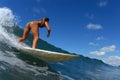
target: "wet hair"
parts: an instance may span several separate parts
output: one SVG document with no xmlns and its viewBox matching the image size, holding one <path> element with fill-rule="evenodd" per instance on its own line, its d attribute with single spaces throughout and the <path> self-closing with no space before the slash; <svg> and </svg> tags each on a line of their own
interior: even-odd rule
<svg viewBox="0 0 120 80">
<path fill-rule="evenodd" d="M 44 17 L 43 20 L 49 22 L 49 18 L 48 17 Z"/>
</svg>

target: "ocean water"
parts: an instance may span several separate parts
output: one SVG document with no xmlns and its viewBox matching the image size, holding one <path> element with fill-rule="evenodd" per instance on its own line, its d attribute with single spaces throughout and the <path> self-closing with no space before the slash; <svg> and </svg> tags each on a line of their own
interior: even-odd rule
<svg viewBox="0 0 120 80">
<path fill-rule="evenodd" d="M 54 63 L 50 62 L 46 62 L 25 54 L 20 51 L 20 48 L 27 46 L 31 46 L 33 36 L 30 34 L 27 40 L 22 43 L 17 43 L 16 40 L 18 37 L 22 35 L 23 29 L 15 24 L 16 17 L 15 16 L 11 10 L 7 8 L 0 8 L 0 15 L 3 15 L 1 16 L 0 17 L 0 80 L 120 80 L 120 68 L 106 64 L 105 63 L 101 61 L 96 59 L 92 59 L 88 57 L 83 57 L 85 56 L 80 55 L 80 58 L 63 62 L 58 62 Z M 37 48 L 45 49 L 53 51 L 64 52 L 70 54 L 69 52 L 56 47 L 55 46 L 50 44 L 45 41 L 41 40 L 39 40 L 40 42 L 40 44 L 38 44 Z M 40 45 L 41 43 L 41 46 L 38 46 Z"/>
</svg>

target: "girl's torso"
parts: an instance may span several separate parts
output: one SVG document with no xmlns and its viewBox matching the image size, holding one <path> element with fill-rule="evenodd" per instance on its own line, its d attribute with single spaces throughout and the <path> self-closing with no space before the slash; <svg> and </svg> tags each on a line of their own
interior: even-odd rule
<svg viewBox="0 0 120 80">
<path fill-rule="evenodd" d="M 33 27 L 31 26 L 36 26 L 42 28 L 45 26 L 45 22 L 42 20 L 38 21 L 32 21 L 27 23 L 28 26 Z"/>
</svg>

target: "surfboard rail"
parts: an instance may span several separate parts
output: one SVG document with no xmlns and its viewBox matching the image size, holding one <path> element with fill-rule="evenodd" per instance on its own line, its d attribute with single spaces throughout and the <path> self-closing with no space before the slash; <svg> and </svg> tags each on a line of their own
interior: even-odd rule
<svg viewBox="0 0 120 80">
<path fill-rule="evenodd" d="M 78 55 L 68 54 L 57 52 L 49 51 L 47 50 L 35 49 L 28 47 L 23 47 L 21 50 L 27 54 L 31 55 L 44 61 L 53 62 L 60 62 L 69 60 L 74 59 L 80 57 Z"/>
</svg>

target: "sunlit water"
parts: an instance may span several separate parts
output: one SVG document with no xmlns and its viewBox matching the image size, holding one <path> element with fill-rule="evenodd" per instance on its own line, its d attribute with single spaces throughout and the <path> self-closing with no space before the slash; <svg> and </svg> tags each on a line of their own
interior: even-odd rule
<svg viewBox="0 0 120 80">
<path fill-rule="evenodd" d="M 80 58 L 64 62 L 50 63 L 45 62 L 24 54 L 25 53 L 20 52 L 20 48 L 27 46 L 31 46 L 27 44 L 22 42 L 23 43 L 17 43 L 16 41 L 18 37 L 15 33 L 13 33 L 15 29 L 13 29 L 17 26 L 15 26 L 17 18 L 13 13 L 11 9 L 7 8 L 0 8 L 0 80 L 120 80 L 120 69 L 119 67 L 115 67 L 105 64 L 101 61 L 88 58 L 81 56 L 80 57 Z"/>
<path fill-rule="evenodd" d="M 13 33 L 13 27 L 15 27 L 15 22 L 16 18 L 12 11 L 8 8 L 0 8 L 0 80 L 40 80 L 38 79 L 43 80 L 51 80 L 55 79 L 59 80 L 61 79 L 58 74 L 53 72 L 47 69 L 49 69 L 49 68 L 47 64 L 45 65 L 47 66 L 41 66 L 43 67 L 39 66 L 31 65 L 26 62 L 25 61 L 18 58 L 17 55 L 18 54 L 20 54 L 19 49 L 23 47 L 28 46 L 27 44 L 23 43 L 17 43 L 16 39 L 19 37 L 14 34 Z M 15 47 L 16 49 L 18 51 L 15 51 Z M 16 79 L 17 78 L 19 79 Z"/>
</svg>

